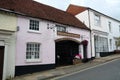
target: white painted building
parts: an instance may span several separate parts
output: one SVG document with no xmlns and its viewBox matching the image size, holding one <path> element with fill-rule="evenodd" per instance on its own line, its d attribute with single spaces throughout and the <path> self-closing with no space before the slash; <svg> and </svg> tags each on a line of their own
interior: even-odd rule
<svg viewBox="0 0 120 80">
<path fill-rule="evenodd" d="M 119 36 L 120 38 L 120 21 L 117 20 L 113 18 L 99 12 L 93 9 L 86 7 L 78 6 L 74 5 L 70 5 L 67 10 L 67 12 L 68 12 L 74 15 L 88 27 L 91 29 L 91 35 L 92 51 L 92 57 L 97 57 L 101 56 L 98 54 L 101 52 L 110 52 L 116 50 L 116 40 Z"/>
<path fill-rule="evenodd" d="M 17 20 L 16 15 L 5 11 L 2 10 L 4 9 L 0 9 L 0 80 L 6 80 L 6 78 L 12 77 L 14 76 L 15 64 L 15 50 L 16 36 L 15 32 L 16 30 Z"/>
</svg>

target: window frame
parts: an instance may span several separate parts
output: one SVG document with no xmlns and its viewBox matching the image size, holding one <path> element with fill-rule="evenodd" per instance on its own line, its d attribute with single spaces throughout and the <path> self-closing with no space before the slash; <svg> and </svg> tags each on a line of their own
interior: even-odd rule
<svg viewBox="0 0 120 80">
<path fill-rule="evenodd" d="M 108 52 L 109 50 L 109 49 L 108 46 L 109 48 L 108 43 L 108 38 L 100 36 L 94 35 L 95 45 L 95 53 L 104 52 Z M 98 44 L 101 43 L 103 44 Z"/>
<path fill-rule="evenodd" d="M 120 32 L 120 24 L 119 26 L 119 34 Z"/>
<path fill-rule="evenodd" d="M 112 32 L 112 23 L 110 21 L 108 22 L 109 32 Z"/>
<path fill-rule="evenodd" d="M 31 32 L 39 32 L 40 31 L 40 21 L 35 19 L 31 19 L 29 20 L 29 31 L 31 31 Z M 34 29 L 31 29 L 31 24 Z M 33 22 L 32 21 L 33 21 Z M 31 23 L 32 22 L 32 23 Z M 38 22 L 38 23 L 37 22 Z M 37 24 L 36 24 L 37 23 Z M 37 27 L 37 28 L 36 28 Z"/>
<path fill-rule="evenodd" d="M 67 27 L 63 25 L 58 25 L 57 23 L 56 27 L 57 31 L 63 32 L 67 32 Z"/>
<path fill-rule="evenodd" d="M 110 52 L 112 48 L 112 39 L 109 39 L 109 42 L 110 46 L 109 44 L 110 48 Z"/>
<path fill-rule="evenodd" d="M 26 56 L 25 57 L 26 62 L 40 62 L 41 61 L 41 44 L 36 42 L 28 42 L 26 43 Z M 31 50 L 33 50 L 33 51 L 30 51 L 30 53 L 34 52 L 32 55 L 29 55 L 33 57 L 34 56 L 34 58 L 31 58 L 29 59 L 27 58 L 27 52 L 29 52 L 28 50 L 28 46 L 27 46 L 28 44 L 30 45 L 31 43 L 33 45 L 37 44 L 37 45 L 39 45 L 39 52 L 38 55 L 40 56 L 38 58 L 35 58 L 35 54 L 36 52 L 34 52 L 35 49 L 36 49 L 36 47 L 34 47 L 34 49 L 31 48 Z M 33 46 L 32 47 L 33 47 Z M 29 48 L 30 48 L 30 47 Z"/>
<path fill-rule="evenodd" d="M 98 14 L 94 14 L 94 25 L 97 26 L 101 26 L 101 16 Z"/>
</svg>

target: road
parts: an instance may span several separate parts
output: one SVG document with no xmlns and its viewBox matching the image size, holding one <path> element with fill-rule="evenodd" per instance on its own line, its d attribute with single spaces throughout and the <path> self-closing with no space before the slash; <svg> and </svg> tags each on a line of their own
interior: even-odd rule
<svg viewBox="0 0 120 80">
<path fill-rule="evenodd" d="M 73 73 L 70 75 L 64 76 L 57 79 L 55 80 L 120 80 L 120 59 L 118 60 L 116 60 L 111 62 L 97 67 L 90 69 L 80 72 L 73 74 Z"/>
</svg>

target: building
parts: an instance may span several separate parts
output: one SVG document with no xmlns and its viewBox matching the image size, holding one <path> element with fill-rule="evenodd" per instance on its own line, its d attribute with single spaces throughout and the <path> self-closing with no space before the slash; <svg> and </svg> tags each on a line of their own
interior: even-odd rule
<svg viewBox="0 0 120 80">
<path fill-rule="evenodd" d="M 4 11 L 10 14 L 14 14 L 16 17 L 14 23 L 16 23 L 16 25 L 15 25 L 10 21 L 9 21 L 12 28 L 15 28 L 16 32 L 15 38 L 12 38 L 13 43 L 17 43 L 13 46 L 17 48 L 14 48 L 15 53 L 11 53 L 12 59 L 15 64 L 16 65 L 13 65 L 10 73 L 9 76 L 15 76 L 11 74 L 19 75 L 36 72 L 40 71 L 54 68 L 59 65 L 67 65 L 72 64 L 73 59 L 76 54 L 80 54 L 82 57 L 82 59 L 90 59 L 91 57 L 91 52 L 90 33 L 90 29 L 85 26 L 85 24 L 78 20 L 75 16 L 68 13 L 52 7 L 36 2 L 32 0 L 1 0 L 0 4 L 0 8 Z M 8 76 L 4 77 L 7 78 Z M 12 57 L 16 57 L 14 58 L 12 58 Z"/>
<path fill-rule="evenodd" d="M 0 8 L 0 80 L 3 80 L 1 79 L 5 80 L 6 77 L 11 77 L 8 75 L 14 76 L 14 72 L 15 66 L 14 68 L 15 64 L 15 48 L 16 44 L 15 46 L 16 40 L 16 32 L 15 34 L 17 24 L 17 20 L 16 15 L 8 12 L 2 10 L 4 9 Z"/>
<path fill-rule="evenodd" d="M 88 7 L 85 7 L 73 5 L 72 4 L 68 7 L 67 12 L 71 14 L 72 14 L 77 18 L 83 22 L 87 27 L 91 29 L 91 35 L 92 51 L 92 55 L 93 59 L 95 57 L 99 57 L 100 55 L 100 53 L 104 55 L 111 54 L 107 52 L 114 52 L 112 51 L 116 50 L 116 42 L 118 37 L 120 37 L 120 21 L 113 18 L 97 11 Z"/>
</svg>

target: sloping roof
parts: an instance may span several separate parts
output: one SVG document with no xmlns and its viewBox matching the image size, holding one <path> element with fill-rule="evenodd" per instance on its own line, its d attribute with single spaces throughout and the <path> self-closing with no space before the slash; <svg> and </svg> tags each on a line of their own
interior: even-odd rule
<svg viewBox="0 0 120 80">
<path fill-rule="evenodd" d="M 9 10 L 20 13 L 26 14 L 28 16 L 38 18 L 47 20 L 55 22 L 62 24 L 76 27 L 89 30 L 89 28 L 87 28 L 85 24 L 84 24 L 80 21 L 73 15 L 71 15 L 71 14 L 61 10 L 55 8 L 50 6 L 39 3 L 32 0 L 0 0 L 0 8 L 8 9 Z"/>
<path fill-rule="evenodd" d="M 118 22 L 120 22 L 120 21 L 114 18 L 104 14 L 93 9 L 88 7 L 79 6 L 71 4 L 70 4 L 66 11 L 67 12 L 73 15 L 76 15 L 86 10 L 91 10 L 100 14 L 114 20 Z"/>
<path fill-rule="evenodd" d="M 87 8 L 87 7 L 78 6 L 76 5 L 70 4 L 66 11 L 71 14 L 74 15 L 76 15 L 88 9 Z"/>
</svg>

